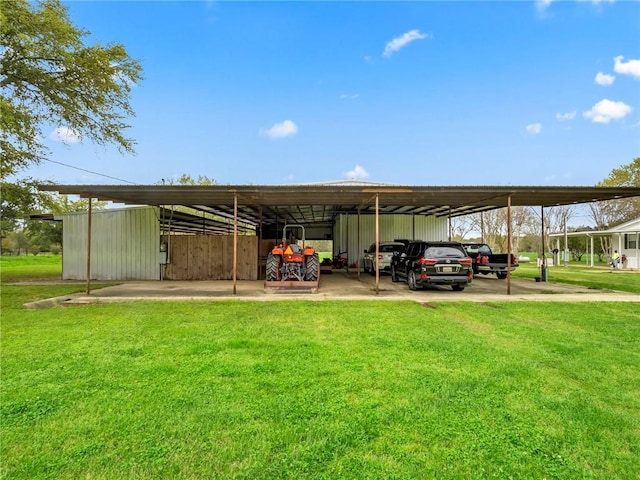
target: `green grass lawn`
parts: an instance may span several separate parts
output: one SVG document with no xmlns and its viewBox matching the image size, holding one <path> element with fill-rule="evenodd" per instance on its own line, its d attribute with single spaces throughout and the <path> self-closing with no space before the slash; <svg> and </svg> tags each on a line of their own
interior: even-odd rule
<svg viewBox="0 0 640 480">
<path fill-rule="evenodd" d="M 327 478 L 417 478 L 582 478 L 637 479 L 640 466 L 640 304 L 592 303 L 430 303 L 427 307 L 413 302 L 257 302 L 227 301 L 221 302 L 100 304 L 26 311 L 21 307 L 26 298 L 51 296 L 50 288 L 72 288 L 68 286 L 2 286 L 1 352 L 0 457 L 3 478 L 133 478 L 144 479 L 171 478 Z"/>
<path fill-rule="evenodd" d="M 3 284 L 25 280 L 38 280 L 61 279 L 62 260 L 60 255 L 51 255 L 29 256 L 0 256 L 0 279 Z"/>
<path fill-rule="evenodd" d="M 548 267 L 548 281 L 553 282 L 564 283 L 585 286 L 597 289 L 614 290 L 623 291 L 640 294 L 640 273 L 629 271 L 613 270 L 607 267 L 587 267 L 570 263 L 568 267 L 560 266 Z M 519 264 L 518 268 L 513 271 L 513 276 L 517 278 L 533 278 L 541 275 L 540 271 L 535 262 Z"/>
</svg>

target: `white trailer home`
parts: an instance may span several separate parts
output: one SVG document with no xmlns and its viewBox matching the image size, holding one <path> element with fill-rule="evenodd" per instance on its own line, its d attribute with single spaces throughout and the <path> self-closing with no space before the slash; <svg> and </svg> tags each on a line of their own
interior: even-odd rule
<svg viewBox="0 0 640 480">
<path fill-rule="evenodd" d="M 633 269 L 640 269 L 640 218 L 637 218 L 606 230 L 594 231 L 588 231 L 568 232 L 566 236 L 577 236 L 584 237 L 588 243 L 588 250 L 590 254 L 590 266 L 594 267 L 594 253 L 596 250 L 595 241 L 603 237 L 610 237 L 611 252 L 606 252 L 610 257 L 615 249 L 622 255 L 626 256 L 626 264 L 622 268 Z M 549 236 L 555 237 L 558 250 L 562 250 L 564 233 L 554 233 Z"/>
</svg>

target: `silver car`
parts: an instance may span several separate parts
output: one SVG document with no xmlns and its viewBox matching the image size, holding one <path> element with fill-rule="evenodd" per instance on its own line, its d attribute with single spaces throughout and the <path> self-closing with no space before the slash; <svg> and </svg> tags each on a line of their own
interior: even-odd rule
<svg viewBox="0 0 640 480">
<path fill-rule="evenodd" d="M 398 242 L 388 242 L 384 243 L 380 243 L 379 248 L 378 267 L 380 271 L 390 271 L 391 260 L 395 251 L 399 255 L 405 252 L 405 244 Z M 364 273 L 370 273 L 371 275 L 375 275 L 375 268 L 376 262 L 375 258 L 376 252 L 376 245 L 372 244 L 368 249 L 364 251 L 363 264 Z"/>
</svg>

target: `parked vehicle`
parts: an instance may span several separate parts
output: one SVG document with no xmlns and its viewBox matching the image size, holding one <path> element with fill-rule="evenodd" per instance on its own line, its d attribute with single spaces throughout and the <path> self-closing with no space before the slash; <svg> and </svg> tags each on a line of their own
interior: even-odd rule
<svg viewBox="0 0 640 480">
<path fill-rule="evenodd" d="M 266 280 L 269 282 L 282 281 L 317 282 L 319 277 L 319 266 L 318 255 L 313 247 L 305 244 L 305 228 L 301 225 L 284 225 L 283 232 L 282 242 L 274 247 L 267 257 L 266 270 Z M 296 238 L 292 232 L 296 230 L 301 231 L 301 247 L 297 242 Z"/>
<path fill-rule="evenodd" d="M 324 258 L 320 264 L 320 268 L 321 272 L 326 273 L 332 273 L 334 269 L 342 269 L 348 266 L 348 261 L 347 252 L 340 252 L 332 259 L 328 258 Z"/>
<path fill-rule="evenodd" d="M 462 243 L 468 255 L 473 261 L 473 270 L 474 274 L 480 273 L 484 275 L 495 273 L 498 279 L 506 279 L 508 272 L 508 254 L 497 254 L 493 253 L 489 245 L 482 243 Z M 518 267 L 518 259 L 515 255 L 511 255 L 511 272 Z"/>
<path fill-rule="evenodd" d="M 398 242 L 388 242 L 384 243 L 380 243 L 378 250 L 378 267 L 379 271 L 390 271 L 391 261 L 394 254 L 401 254 L 405 252 L 405 244 Z M 366 250 L 364 250 L 363 265 L 363 269 L 365 273 L 370 273 L 371 275 L 375 275 L 376 263 L 376 244 L 374 243 Z"/>
<path fill-rule="evenodd" d="M 473 280 L 472 259 L 466 253 L 461 244 L 457 242 L 417 241 L 408 243 L 405 253 L 394 256 L 391 263 L 391 273 L 392 281 L 396 282 L 402 279 L 407 282 L 409 289 L 414 290 L 430 285 L 450 285 L 454 291 L 462 291 Z"/>
</svg>

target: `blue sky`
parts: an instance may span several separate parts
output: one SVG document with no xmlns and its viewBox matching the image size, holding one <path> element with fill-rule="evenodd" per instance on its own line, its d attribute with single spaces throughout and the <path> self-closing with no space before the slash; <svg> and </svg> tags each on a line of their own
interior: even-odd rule
<svg viewBox="0 0 640 480">
<path fill-rule="evenodd" d="M 345 179 L 420 185 L 591 185 L 605 178 L 612 169 L 631 162 L 640 152 L 640 2 L 577 1 L 511 2 L 74 2 L 66 3 L 73 23 L 91 32 L 89 42 L 121 42 L 142 63 L 145 77 L 133 90 L 132 105 L 137 114 L 127 135 L 137 139 L 137 156 L 123 156 L 113 149 L 73 141 L 73 136 L 52 134 L 44 141 L 52 150 L 52 160 L 139 184 L 152 184 L 184 174 L 209 176 L 222 184 L 290 184 Z M 122 182 L 48 162 L 27 172 L 34 177 L 63 183 L 112 184 Z M 64 146 L 59 138 L 72 140 Z"/>
</svg>

